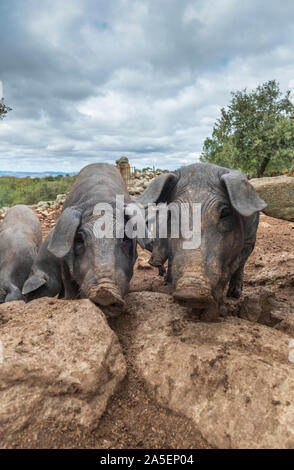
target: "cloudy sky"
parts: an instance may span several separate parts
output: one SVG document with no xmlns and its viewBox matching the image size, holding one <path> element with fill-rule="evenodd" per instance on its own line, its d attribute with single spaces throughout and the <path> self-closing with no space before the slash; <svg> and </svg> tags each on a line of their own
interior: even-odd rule
<svg viewBox="0 0 294 470">
<path fill-rule="evenodd" d="M 278 79 L 283 90 L 287 89 L 291 80 L 294 86 L 294 4 L 293 0 L 147 0 L 0 0 L 0 78 L 3 83 L 5 102 L 14 109 L 0 124 L 0 169 L 24 171 L 77 171 L 85 165 L 97 161 L 112 161 L 125 154 L 136 167 L 153 166 L 172 169 L 195 161 L 201 152 L 204 139 L 210 134 L 221 107 L 229 102 L 231 91 L 246 88 L 251 89 L 269 79 Z"/>
</svg>

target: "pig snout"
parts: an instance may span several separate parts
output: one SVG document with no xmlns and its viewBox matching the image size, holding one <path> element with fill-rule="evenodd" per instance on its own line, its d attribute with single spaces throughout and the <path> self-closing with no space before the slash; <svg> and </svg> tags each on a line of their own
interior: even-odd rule
<svg viewBox="0 0 294 470">
<path fill-rule="evenodd" d="M 125 307 L 125 303 L 121 296 L 118 288 L 112 280 L 105 278 L 100 280 L 97 284 L 91 287 L 88 292 L 88 298 L 94 303 L 110 314 L 118 314 L 122 312 Z"/>
<path fill-rule="evenodd" d="M 179 304 L 197 311 L 201 316 L 201 320 L 206 321 L 218 321 L 220 312 L 218 303 L 216 301 L 213 296 L 210 288 L 205 279 L 189 278 L 180 278 L 173 296 L 174 298 Z"/>
<path fill-rule="evenodd" d="M 212 295 L 210 287 L 208 283 L 205 279 L 198 278 L 196 277 L 184 277 L 180 278 L 177 284 L 176 289 L 174 293 L 174 299 L 182 303 L 192 307 L 201 309 L 206 308 L 216 303 Z"/>
<path fill-rule="evenodd" d="M 186 265 L 182 271 L 181 275 L 176 283 L 173 296 L 176 301 L 182 305 L 194 309 L 198 310 L 203 313 L 203 318 L 213 320 L 219 316 L 219 304 L 214 295 L 213 294 L 211 283 L 203 268 L 203 264 L 197 260 L 197 262 Z"/>
<path fill-rule="evenodd" d="M 209 317 L 213 318 L 219 316 L 219 295 L 220 293 L 218 288 L 216 289 L 218 276 L 213 276 L 208 270 L 200 249 L 191 252 L 181 252 L 174 258 L 172 268 L 172 277 L 174 280 L 174 291 L 173 296 L 175 301 L 186 307 L 198 310 L 201 315 L 205 315 L 209 313 Z M 216 274 L 219 267 L 211 262 L 210 265 L 213 266 Z"/>
</svg>

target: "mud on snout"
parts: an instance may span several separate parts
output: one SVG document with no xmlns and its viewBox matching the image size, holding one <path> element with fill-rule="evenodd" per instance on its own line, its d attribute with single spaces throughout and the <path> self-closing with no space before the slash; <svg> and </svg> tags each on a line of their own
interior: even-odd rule
<svg viewBox="0 0 294 470">
<path fill-rule="evenodd" d="M 200 273 L 189 272 L 184 274 L 177 282 L 173 296 L 174 300 L 181 305 L 187 307 L 192 312 L 198 315 L 201 320 L 213 321 L 219 318 L 221 312 L 220 303 L 214 296 L 208 279 Z"/>
<path fill-rule="evenodd" d="M 118 288 L 112 280 L 107 278 L 101 278 L 97 284 L 91 286 L 87 291 L 87 297 L 100 308 L 101 308 L 106 315 L 111 316 L 117 316 L 125 310 L 125 303 L 122 297 Z"/>
</svg>

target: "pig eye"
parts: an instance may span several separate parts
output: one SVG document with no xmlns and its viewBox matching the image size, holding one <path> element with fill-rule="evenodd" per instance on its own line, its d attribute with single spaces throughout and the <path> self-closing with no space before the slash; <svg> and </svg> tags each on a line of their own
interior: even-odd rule
<svg viewBox="0 0 294 470">
<path fill-rule="evenodd" d="M 220 214 L 220 219 L 224 219 L 231 216 L 231 211 L 229 207 L 226 206 L 222 208 Z"/>
<path fill-rule="evenodd" d="M 77 255 L 81 253 L 83 250 L 84 246 L 84 242 L 85 242 L 83 234 L 80 232 L 79 231 L 76 235 L 75 239 L 74 250 Z"/>
<path fill-rule="evenodd" d="M 233 221 L 232 212 L 231 208 L 227 206 L 223 206 L 220 211 L 219 213 L 219 217 L 218 230 L 222 233 L 228 232 L 232 231 L 233 227 Z"/>
<path fill-rule="evenodd" d="M 78 244 L 84 244 L 84 238 L 82 233 L 80 232 L 78 232 L 76 236 L 75 241 Z"/>
</svg>

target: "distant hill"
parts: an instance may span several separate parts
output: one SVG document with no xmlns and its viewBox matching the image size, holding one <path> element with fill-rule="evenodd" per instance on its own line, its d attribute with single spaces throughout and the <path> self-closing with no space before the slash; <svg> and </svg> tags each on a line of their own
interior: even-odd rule
<svg viewBox="0 0 294 470">
<path fill-rule="evenodd" d="M 0 171 L 0 177 L 3 176 L 10 176 L 18 178 L 30 177 L 35 178 L 33 177 L 40 178 L 48 176 L 55 176 L 62 175 L 64 176 L 68 174 L 71 176 L 75 175 L 77 173 L 73 172 L 69 173 L 61 172 L 46 171 L 42 172 L 32 172 L 12 171 Z"/>
</svg>

